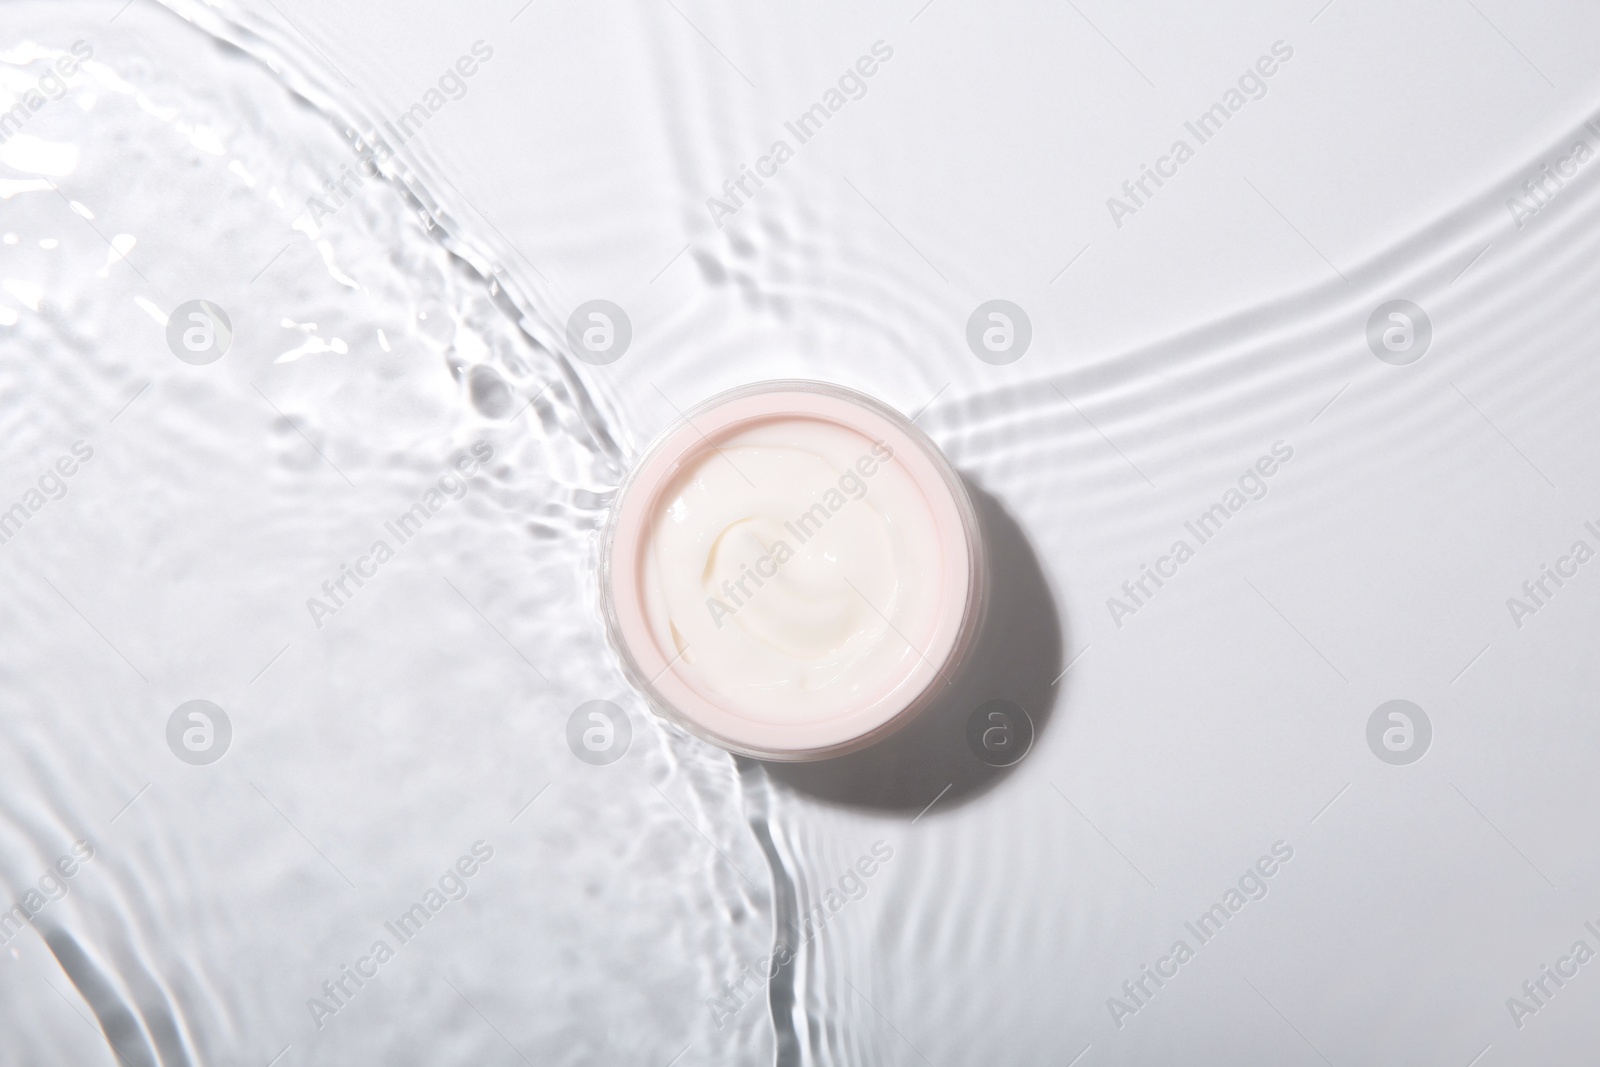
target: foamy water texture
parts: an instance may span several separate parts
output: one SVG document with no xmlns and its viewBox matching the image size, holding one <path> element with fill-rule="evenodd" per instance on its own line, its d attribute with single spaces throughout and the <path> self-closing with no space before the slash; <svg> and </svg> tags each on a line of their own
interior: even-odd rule
<svg viewBox="0 0 1600 1067">
<path fill-rule="evenodd" d="M 1579 12 L 1444 11 L 1392 19 L 1348 1 L 1291 15 L 1219 8 L 1208 28 L 1140 26 L 1114 9 L 978 12 L 948 0 L 906 10 L 765 15 L 677 5 L 439 13 L 134 3 L 7 3 L 0 46 L 0 444 L 0 1061 L 14 1064 L 728 1064 L 1578 1064 L 1600 1047 L 1600 731 L 1594 716 L 1600 625 L 1600 372 L 1600 97 Z M 995 595 L 974 671 L 904 736 L 846 759 L 784 768 L 734 759 L 655 718 L 628 686 L 604 640 L 593 570 L 606 509 L 633 456 L 697 400 L 742 382 L 806 375 L 866 390 L 917 419 L 968 479 L 993 552 Z M 1387 92 L 1416 113 L 1365 129 L 1354 102 Z M 1408 137 L 1448 157 L 1425 183 L 1394 151 Z M 1216 104 L 1228 112 L 1202 140 L 1185 127 Z"/>
</svg>

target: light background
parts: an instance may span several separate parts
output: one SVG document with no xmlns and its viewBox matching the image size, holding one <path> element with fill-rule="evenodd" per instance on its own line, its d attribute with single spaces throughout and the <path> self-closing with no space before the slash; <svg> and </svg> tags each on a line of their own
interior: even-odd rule
<svg viewBox="0 0 1600 1067">
<path fill-rule="evenodd" d="M 823 377 L 875 393 L 918 420 L 1015 521 L 1036 555 L 1061 632 L 1060 681 L 1008 694 L 1046 720 L 1027 760 L 985 789 L 901 811 L 838 802 L 700 752 L 729 826 L 769 825 L 772 842 L 745 838 L 730 867 L 780 861 L 804 909 L 879 839 L 896 857 L 806 950 L 790 1014 L 760 1018 L 736 1050 L 706 1021 L 717 983 L 687 982 L 633 1014 L 617 1002 L 509 1003 L 490 1015 L 528 1055 L 559 1048 L 560 1020 L 601 1018 L 618 1047 L 678 1050 L 682 1062 L 1035 1063 L 1578 1064 L 1600 1042 L 1600 964 L 1588 966 L 1519 1029 L 1505 1000 L 1600 921 L 1594 567 L 1518 628 L 1505 601 L 1600 519 L 1594 351 L 1597 162 L 1520 229 L 1506 199 L 1580 138 L 1600 150 L 1596 11 L 1574 3 L 1104 4 L 828 4 L 740 10 L 694 2 L 314 5 L 281 0 L 214 11 L 177 3 L 198 24 L 274 56 L 351 115 L 397 117 L 477 40 L 495 54 L 403 153 L 414 178 L 514 293 L 528 333 L 559 352 L 567 313 L 596 296 L 626 309 L 635 340 L 617 364 L 572 367 L 625 457 L 705 395 L 766 376 Z M 1295 457 L 1149 604 L 1118 626 L 1106 601 L 1279 440 Z M 734 218 L 718 228 L 704 203 L 879 40 L 894 57 Z M 1138 1013 L 1116 1025 L 1107 1004 L 1278 840 L 1294 859 Z M 1105 204 L 1278 41 L 1294 55 L 1147 205 L 1117 227 Z M 1367 316 L 1393 298 L 1415 300 L 1432 319 L 1432 347 L 1411 367 L 1381 363 L 1365 344 Z M 1032 320 L 1032 347 L 1008 367 L 982 363 L 965 345 L 967 316 L 994 297 L 1015 301 Z M 1420 763 L 1390 767 L 1367 749 L 1368 715 L 1396 697 L 1425 708 L 1435 735 Z M 703 972 L 734 979 L 783 906 L 753 890 L 757 930 L 690 945 Z M 549 722 L 614 684 L 614 667 L 594 645 L 540 700 Z M 615 944 L 614 915 L 577 908 L 562 935 L 654 960 L 662 944 Z M 289 995 L 280 1043 L 319 1063 L 297 996 Z M 308 240 L 245 264 L 292 272 L 322 269 Z M 120 16 L 150 35 L 193 33 L 140 0 Z M 624 834 L 632 813 L 621 801 L 584 829 L 586 842 Z M 563 894 L 562 854 L 531 859 Z M 478 559 L 478 585 L 519 579 Z M 598 634 L 597 616 L 559 621 Z M 553 620 L 523 620 L 531 641 Z"/>
</svg>

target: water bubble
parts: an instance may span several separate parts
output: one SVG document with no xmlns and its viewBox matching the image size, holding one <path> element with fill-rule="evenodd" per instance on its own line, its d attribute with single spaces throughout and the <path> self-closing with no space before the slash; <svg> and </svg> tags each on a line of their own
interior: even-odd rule
<svg viewBox="0 0 1600 1067">
<path fill-rule="evenodd" d="M 468 373 L 469 394 L 474 408 L 480 413 L 491 418 L 504 418 L 512 413 L 513 398 L 509 385 L 494 368 L 483 365 L 475 365 Z"/>
<path fill-rule="evenodd" d="M 429 299 L 418 306 L 415 316 L 415 326 L 419 335 L 432 342 L 440 349 L 448 347 L 455 338 L 456 330 L 456 322 L 448 307 L 439 301 Z"/>
</svg>

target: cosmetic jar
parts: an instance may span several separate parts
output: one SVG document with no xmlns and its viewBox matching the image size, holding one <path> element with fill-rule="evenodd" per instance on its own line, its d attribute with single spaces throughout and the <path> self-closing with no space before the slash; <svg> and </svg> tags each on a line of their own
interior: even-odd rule
<svg viewBox="0 0 1600 1067">
<path fill-rule="evenodd" d="M 655 711 L 703 739 L 736 753 L 773 761 L 816 760 L 859 750 L 902 728 L 948 690 L 969 658 L 985 614 L 986 560 L 978 516 L 958 474 L 931 440 L 903 415 L 863 393 L 826 383 L 792 380 L 757 383 L 719 394 L 689 410 L 657 438 L 637 461 L 616 494 L 601 545 L 600 596 L 608 634 L 627 676 Z"/>
</svg>

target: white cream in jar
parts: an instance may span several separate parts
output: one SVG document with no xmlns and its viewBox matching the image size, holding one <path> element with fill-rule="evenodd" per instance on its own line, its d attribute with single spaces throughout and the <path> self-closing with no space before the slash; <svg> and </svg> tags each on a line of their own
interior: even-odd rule
<svg viewBox="0 0 1600 1067">
<path fill-rule="evenodd" d="M 931 442 L 899 415 L 860 394 L 815 383 L 779 382 L 727 393 L 692 411 L 647 452 L 619 494 L 608 538 L 602 586 L 611 633 L 629 673 L 657 708 L 692 730 L 735 751 L 777 759 L 814 758 L 859 747 L 899 726 L 946 684 L 977 623 L 981 578 L 975 517 L 960 481 Z"/>
</svg>

